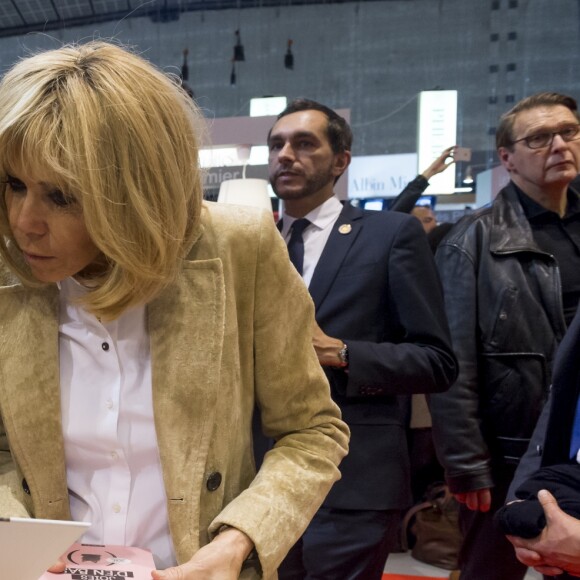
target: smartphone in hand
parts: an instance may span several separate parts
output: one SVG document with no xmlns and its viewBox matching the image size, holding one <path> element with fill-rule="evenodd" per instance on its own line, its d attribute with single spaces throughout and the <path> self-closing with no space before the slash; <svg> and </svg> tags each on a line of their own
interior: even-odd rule
<svg viewBox="0 0 580 580">
<path fill-rule="evenodd" d="M 471 156 L 472 152 L 470 148 L 459 147 L 455 147 L 453 154 L 453 157 L 456 162 L 461 161 L 469 162 L 471 160 Z"/>
</svg>

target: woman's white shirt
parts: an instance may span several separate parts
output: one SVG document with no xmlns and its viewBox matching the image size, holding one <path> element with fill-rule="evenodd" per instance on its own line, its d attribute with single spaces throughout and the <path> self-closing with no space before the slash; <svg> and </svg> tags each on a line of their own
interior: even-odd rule
<svg viewBox="0 0 580 580">
<path fill-rule="evenodd" d="M 169 530 L 167 507 L 153 414 L 150 348 L 145 306 L 133 308 L 114 321 L 102 323 L 73 301 L 87 290 L 70 277 L 60 283 L 60 314 L 59 327 L 61 408 L 71 512 L 74 520 L 91 522 L 92 526 L 81 540 L 88 543 L 135 546 L 151 549 L 159 569 L 175 565 L 176 561 Z"/>
</svg>

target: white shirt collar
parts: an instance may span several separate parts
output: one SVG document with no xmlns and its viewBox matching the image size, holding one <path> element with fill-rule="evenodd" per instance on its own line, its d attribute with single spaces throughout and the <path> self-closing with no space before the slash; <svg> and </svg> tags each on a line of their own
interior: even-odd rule
<svg viewBox="0 0 580 580">
<path fill-rule="evenodd" d="M 333 196 L 304 216 L 304 218 L 308 219 L 317 229 L 322 230 L 330 224 L 335 222 L 343 207 L 342 203 L 334 196 Z M 286 239 L 293 223 L 298 219 L 283 213 L 283 225 L 281 233 L 283 238 Z"/>
</svg>

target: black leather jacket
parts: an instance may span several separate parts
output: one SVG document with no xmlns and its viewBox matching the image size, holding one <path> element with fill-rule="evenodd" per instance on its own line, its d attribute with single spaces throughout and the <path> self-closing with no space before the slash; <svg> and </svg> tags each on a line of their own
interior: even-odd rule
<svg viewBox="0 0 580 580">
<path fill-rule="evenodd" d="M 524 452 L 548 393 L 555 350 L 566 330 L 563 314 L 559 268 L 554 257 L 541 251 L 534 242 L 531 229 L 513 185 L 509 184 L 498 195 L 491 207 L 484 208 L 461 220 L 439 246 L 436 259 L 444 289 L 446 307 L 454 348 L 460 367 L 459 377 L 449 391 L 430 396 L 435 444 L 452 492 L 459 493 L 493 486 L 492 465 L 517 462 Z"/>
</svg>

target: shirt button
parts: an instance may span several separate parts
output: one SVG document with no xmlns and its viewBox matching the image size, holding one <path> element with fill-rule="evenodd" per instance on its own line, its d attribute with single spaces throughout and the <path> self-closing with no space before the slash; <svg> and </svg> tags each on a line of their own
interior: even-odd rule
<svg viewBox="0 0 580 580">
<path fill-rule="evenodd" d="M 104 351 L 108 351 L 109 349 L 110 348 L 108 343 L 107 342 L 103 342 L 101 346 Z"/>
<path fill-rule="evenodd" d="M 118 504 L 114 504 L 113 506 L 113 510 L 115 513 L 119 513 L 121 510 L 121 506 Z"/>
<path fill-rule="evenodd" d="M 111 457 L 113 460 L 117 460 L 118 459 L 118 455 L 117 452 L 113 451 L 112 453 L 111 451 Z"/>
<path fill-rule="evenodd" d="M 109 400 L 106 401 L 106 406 L 108 409 L 112 409 L 113 407 L 113 401 L 109 399 Z"/>
</svg>

